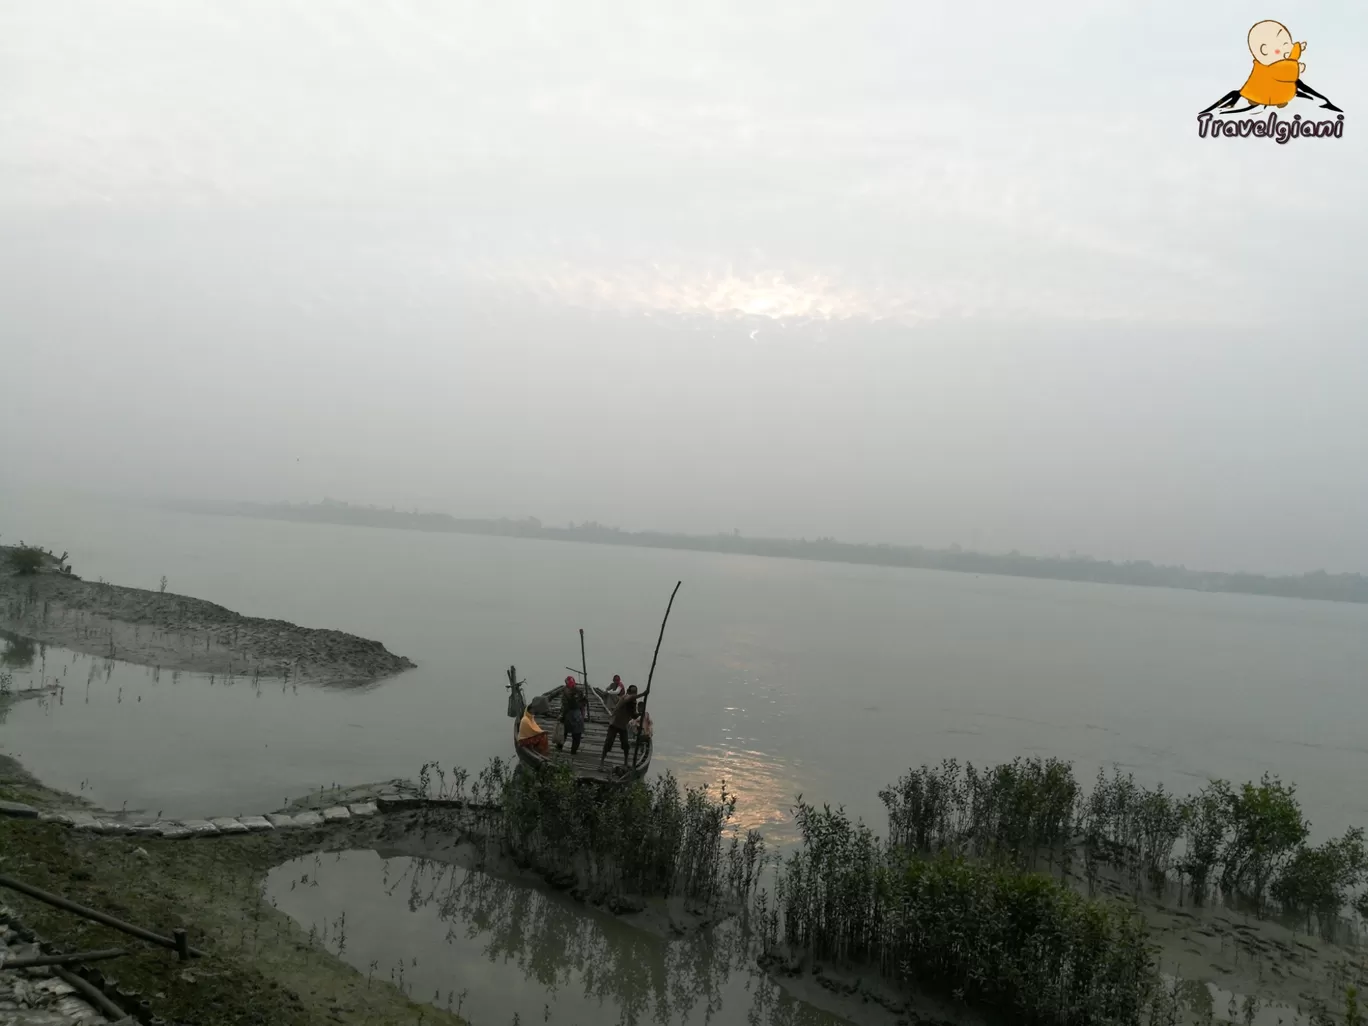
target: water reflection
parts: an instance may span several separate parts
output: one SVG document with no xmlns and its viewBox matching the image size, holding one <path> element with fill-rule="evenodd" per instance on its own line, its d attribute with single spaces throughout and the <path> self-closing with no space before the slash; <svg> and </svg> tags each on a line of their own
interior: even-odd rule
<svg viewBox="0 0 1368 1026">
<path fill-rule="evenodd" d="M 0 642 L 4 643 L 0 651 L 0 666 L 15 669 L 26 669 L 33 665 L 38 647 L 34 640 L 0 629 Z"/>
<path fill-rule="evenodd" d="M 737 804 L 730 824 L 742 832 L 753 829 L 761 830 L 769 844 L 782 844 L 797 837 L 789 811 L 796 796 L 793 767 L 763 752 L 729 747 L 700 746 L 687 752 L 670 752 L 669 767 L 685 784 L 707 783 L 712 786 L 724 780 L 729 791 L 737 795 Z"/>
<path fill-rule="evenodd" d="M 742 932 L 733 925 L 668 941 L 549 894 L 449 864 L 362 851 L 299 858 L 272 871 L 266 885 L 270 900 L 361 971 L 393 975 L 415 999 L 455 1007 L 475 1025 L 538 1021 L 569 1026 L 708 1023 L 759 1026 L 833 1026 L 847 1021 L 791 997 L 749 966 Z M 364 924 L 362 936 L 341 938 L 335 924 L 344 920 Z"/>
</svg>

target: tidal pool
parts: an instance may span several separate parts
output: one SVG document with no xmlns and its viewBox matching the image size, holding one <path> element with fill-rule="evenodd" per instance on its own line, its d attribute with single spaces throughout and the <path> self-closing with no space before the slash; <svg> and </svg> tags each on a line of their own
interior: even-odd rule
<svg viewBox="0 0 1368 1026">
<path fill-rule="evenodd" d="M 665 940 L 557 896 L 453 865 L 362 850 L 303 857 L 273 869 L 266 882 L 266 899 L 315 934 L 318 942 L 365 974 L 400 985 L 414 999 L 457 1010 L 475 1026 L 545 1023 L 560 1026 L 711 1023 L 720 1026 L 831 1026 L 854 1022 L 893 1026 L 896 1017 L 876 1005 L 850 1019 L 793 997 L 753 968 L 741 930 L 729 924 L 681 938 Z"/>
</svg>

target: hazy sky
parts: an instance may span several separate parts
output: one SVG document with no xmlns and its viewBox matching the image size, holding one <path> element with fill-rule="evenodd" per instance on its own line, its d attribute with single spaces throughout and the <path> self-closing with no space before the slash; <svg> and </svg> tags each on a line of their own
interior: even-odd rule
<svg viewBox="0 0 1368 1026">
<path fill-rule="evenodd" d="M 4 492 L 61 481 L 137 494 L 300 500 L 320 497 L 542 519 L 1060 552 L 1272 570 L 1368 569 L 1368 319 L 1364 312 L 1368 101 L 1368 7 L 1351 3 L 1097 2 L 923 4 L 746 0 L 476 3 L 358 0 L 44 0 L 0 5 L 0 517 Z M 1194 114 L 1247 76 L 1246 30 L 1270 16 L 1308 42 L 1304 79 L 1347 111 L 1343 139 L 1198 139 Z M 1282 115 L 1331 116 L 1300 100 Z"/>
</svg>

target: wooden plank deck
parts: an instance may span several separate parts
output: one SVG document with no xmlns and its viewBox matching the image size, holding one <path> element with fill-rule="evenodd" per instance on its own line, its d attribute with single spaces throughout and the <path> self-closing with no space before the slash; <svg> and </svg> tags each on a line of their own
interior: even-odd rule
<svg viewBox="0 0 1368 1026">
<path fill-rule="evenodd" d="M 606 781 L 613 780 L 612 769 L 623 766 L 623 755 L 620 739 L 608 755 L 604 772 L 599 769 L 600 760 L 608 734 L 608 716 L 596 698 L 590 695 L 589 708 L 579 752 L 571 754 L 571 738 L 567 736 L 563 751 L 558 751 L 552 744 L 549 756 L 551 763 L 570 766 L 577 776 Z M 561 713 L 561 693 L 549 699 L 551 711 L 549 716 L 539 717 L 538 722 L 552 735 Z M 648 743 L 643 743 L 642 758 L 649 754 Z M 611 709 L 614 704 L 609 701 L 608 705 Z"/>
</svg>

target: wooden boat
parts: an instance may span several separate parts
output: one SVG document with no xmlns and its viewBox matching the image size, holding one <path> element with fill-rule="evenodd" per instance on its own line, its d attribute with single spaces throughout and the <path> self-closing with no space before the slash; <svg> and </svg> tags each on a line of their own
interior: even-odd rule
<svg viewBox="0 0 1368 1026">
<path fill-rule="evenodd" d="M 629 727 L 629 761 L 625 767 L 620 742 L 610 751 L 602 769 L 600 763 L 611 713 L 617 701 L 616 695 L 599 688 L 588 688 L 589 707 L 585 719 L 585 728 L 578 753 L 572 754 L 568 736 L 561 752 L 552 744 L 546 755 L 517 743 L 519 724 L 528 702 L 524 696 L 525 681 L 518 681 L 515 667 L 508 669 L 509 691 L 508 715 L 513 719 L 513 741 L 515 753 L 521 765 L 535 772 L 548 765 L 568 765 L 577 779 L 605 783 L 623 782 L 642 778 L 648 772 L 653 752 L 652 737 L 638 735 Z M 532 713 L 541 727 L 551 736 L 560 720 L 566 688 L 563 684 L 538 696 L 546 701 L 547 713 Z"/>
<path fill-rule="evenodd" d="M 552 743 L 546 755 L 518 743 L 519 724 L 528 703 L 523 690 L 527 682 L 518 680 L 516 669 L 510 665 L 508 672 L 508 716 L 513 719 L 514 752 L 521 765 L 536 772 L 549 765 L 568 765 L 576 779 L 601 783 L 615 783 L 641 779 L 648 771 L 653 751 L 653 738 L 634 727 L 628 727 L 629 747 L 625 766 L 620 743 L 609 753 L 601 766 L 612 711 L 616 706 L 617 696 L 602 689 L 589 687 L 584 645 L 584 631 L 580 629 L 581 668 L 566 667 L 578 678 L 577 687 L 587 690 L 588 706 L 579 753 L 571 753 L 568 739 L 560 752 Z M 567 687 L 563 684 L 532 699 L 533 715 L 539 725 L 553 738 Z M 666 624 L 681 582 L 677 582 L 665 611 L 645 687 L 638 696 L 640 712 L 645 713 Z"/>
</svg>

